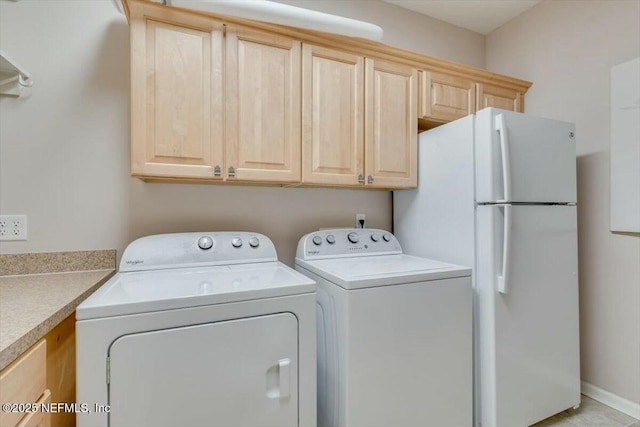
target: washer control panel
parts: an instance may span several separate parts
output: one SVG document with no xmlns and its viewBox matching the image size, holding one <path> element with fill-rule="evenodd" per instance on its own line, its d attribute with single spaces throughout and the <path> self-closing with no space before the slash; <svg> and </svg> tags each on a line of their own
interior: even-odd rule
<svg viewBox="0 0 640 427">
<path fill-rule="evenodd" d="M 198 232 L 194 233 L 181 233 L 146 236 L 136 240 L 127 246 L 121 259 L 119 271 L 136 271 L 186 267 L 224 265 L 252 262 L 258 262 L 277 261 L 277 255 L 274 245 L 268 237 L 258 233 L 242 232 Z"/>
<path fill-rule="evenodd" d="M 350 256 L 356 256 L 390 254 L 398 254 L 402 253 L 401 247 L 394 235 L 384 230 L 374 229 L 332 229 L 328 230 L 322 230 L 308 234 L 302 237 L 299 242 L 296 256 L 301 259 L 313 259 L 330 258 Z"/>
</svg>

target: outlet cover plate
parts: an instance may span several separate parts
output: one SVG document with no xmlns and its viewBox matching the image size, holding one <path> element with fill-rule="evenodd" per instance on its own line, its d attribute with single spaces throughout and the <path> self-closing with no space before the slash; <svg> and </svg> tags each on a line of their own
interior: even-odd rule
<svg viewBox="0 0 640 427">
<path fill-rule="evenodd" d="M 27 215 L 0 215 L 0 241 L 27 241 Z"/>
</svg>

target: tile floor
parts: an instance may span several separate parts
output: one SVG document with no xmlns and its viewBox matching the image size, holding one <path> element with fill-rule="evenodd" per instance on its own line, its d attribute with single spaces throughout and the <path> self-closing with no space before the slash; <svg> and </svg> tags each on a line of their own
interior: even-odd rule
<svg viewBox="0 0 640 427">
<path fill-rule="evenodd" d="M 554 416 L 534 425 L 533 427 L 640 427 L 640 421 L 590 398 L 582 394 L 582 401 L 580 407 L 576 410 L 570 409 Z"/>
</svg>

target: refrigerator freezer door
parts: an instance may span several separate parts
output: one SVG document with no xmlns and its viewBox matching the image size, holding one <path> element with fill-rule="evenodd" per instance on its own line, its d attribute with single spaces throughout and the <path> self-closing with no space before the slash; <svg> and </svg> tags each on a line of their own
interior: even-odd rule
<svg viewBox="0 0 640 427">
<path fill-rule="evenodd" d="M 477 301 L 477 361 L 479 369 L 479 408 L 480 424 L 485 427 L 505 427 L 530 425 L 580 403 L 576 206 L 505 205 L 501 206 L 490 205 L 477 207 L 477 265 L 475 286 Z M 502 251 L 505 240 L 509 243 L 508 251 Z M 505 229 L 505 210 L 510 218 Z M 504 279 L 502 293 L 499 288 Z"/>
<path fill-rule="evenodd" d="M 533 117 L 522 114 L 491 108 L 477 112 L 475 121 L 476 133 L 475 137 L 476 177 L 476 203 L 505 202 L 556 203 L 565 203 L 576 202 L 576 163 L 575 126 L 570 123 Z"/>
</svg>

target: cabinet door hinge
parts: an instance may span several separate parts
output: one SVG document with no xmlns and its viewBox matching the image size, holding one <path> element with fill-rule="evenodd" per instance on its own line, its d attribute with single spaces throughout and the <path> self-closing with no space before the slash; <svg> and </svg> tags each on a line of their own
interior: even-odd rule
<svg viewBox="0 0 640 427">
<path fill-rule="evenodd" d="M 106 359 L 106 382 L 108 386 L 110 383 L 110 358 L 109 355 Z"/>
</svg>

